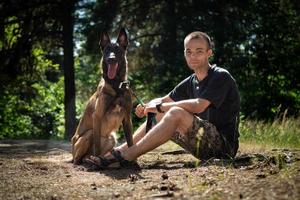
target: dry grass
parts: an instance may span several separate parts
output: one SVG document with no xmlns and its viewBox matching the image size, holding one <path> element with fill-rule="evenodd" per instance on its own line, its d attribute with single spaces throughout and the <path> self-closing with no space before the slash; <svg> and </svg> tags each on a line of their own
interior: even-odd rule
<svg viewBox="0 0 300 200">
<path fill-rule="evenodd" d="M 240 142 L 248 144 L 251 146 L 260 145 L 258 146 L 263 146 L 271 148 L 300 148 L 300 117 L 296 118 L 287 118 L 283 117 L 282 119 L 277 119 L 271 122 L 267 122 L 254 120 L 242 120 L 240 126 Z"/>
</svg>

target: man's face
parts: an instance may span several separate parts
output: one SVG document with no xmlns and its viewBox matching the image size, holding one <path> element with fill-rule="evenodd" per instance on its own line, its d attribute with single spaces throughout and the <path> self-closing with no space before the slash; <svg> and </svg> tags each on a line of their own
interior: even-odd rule
<svg viewBox="0 0 300 200">
<path fill-rule="evenodd" d="M 209 57 L 212 55 L 212 50 L 208 48 L 208 46 L 207 42 L 203 39 L 199 38 L 195 39 L 192 39 L 188 41 L 185 45 L 185 49 L 184 53 L 186 61 L 189 67 L 193 70 L 194 70 L 205 67 L 207 66 Z"/>
</svg>

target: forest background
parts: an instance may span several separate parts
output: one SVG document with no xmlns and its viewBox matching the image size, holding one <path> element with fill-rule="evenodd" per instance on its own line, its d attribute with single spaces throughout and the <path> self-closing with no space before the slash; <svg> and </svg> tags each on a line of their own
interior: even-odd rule
<svg viewBox="0 0 300 200">
<path fill-rule="evenodd" d="M 129 78 L 132 89 L 146 102 L 167 93 L 180 81 L 191 73 L 185 63 L 183 55 L 183 39 L 190 32 L 197 30 L 207 32 L 214 41 L 214 54 L 211 62 L 229 70 L 238 83 L 241 97 L 241 137 L 245 139 L 258 139 L 265 142 L 266 131 L 270 141 L 279 142 L 276 138 L 287 138 L 290 146 L 300 147 L 299 131 L 300 123 L 299 117 L 300 99 L 300 58 L 300 4 L 295 0 L 275 0 L 267 1 L 247 0 L 243 1 L 215 0 L 188 1 L 170 0 L 161 1 L 155 0 L 147 0 L 143 1 L 133 0 L 120 1 L 116 0 L 9 0 L 0 2 L 0 139 L 70 139 L 73 134 L 88 99 L 95 90 L 101 77 L 99 65 L 101 53 L 98 43 L 101 31 L 107 31 L 114 41 L 120 28 L 125 27 L 128 31 L 130 45 L 128 50 Z M 133 119 L 135 127 L 142 121 L 133 115 Z"/>
</svg>

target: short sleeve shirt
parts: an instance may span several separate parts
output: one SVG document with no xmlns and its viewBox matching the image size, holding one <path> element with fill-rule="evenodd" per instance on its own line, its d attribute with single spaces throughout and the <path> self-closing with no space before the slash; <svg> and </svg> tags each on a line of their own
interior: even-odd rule
<svg viewBox="0 0 300 200">
<path fill-rule="evenodd" d="M 197 78 L 195 74 L 193 74 L 188 77 L 176 86 L 169 94 L 169 96 L 172 100 L 177 101 L 189 99 L 199 98 L 208 100 L 210 103 L 209 107 L 200 113 L 194 113 L 202 119 L 206 120 L 215 125 L 217 129 L 225 138 L 230 144 L 234 144 L 237 140 L 239 136 L 238 127 L 239 119 L 240 103 L 240 99 L 238 89 L 236 83 L 234 79 L 228 71 L 222 68 L 215 66 L 211 66 L 208 71 L 208 75 L 204 79 L 200 81 Z"/>
</svg>

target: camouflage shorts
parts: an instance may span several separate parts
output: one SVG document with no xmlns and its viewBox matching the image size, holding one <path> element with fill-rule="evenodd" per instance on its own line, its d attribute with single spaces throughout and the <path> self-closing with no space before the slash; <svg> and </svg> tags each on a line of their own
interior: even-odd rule
<svg viewBox="0 0 300 200">
<path fill-rule="evenodd" d="M 223 140 L 221 136 L 214 125 L 205 120 L 203 120 L 196 116 L 194 116 L 193 123 L 191 127 L 188 130 L 187 134 L 182 135 L 177 132 L 172 136 L 172 141 L 176 143 L 186 150 L 193 154 L 196 158 L 203 159 L 208 159 L 214 157 L 218 158 L 222 158 L 226 157 L 226 149 Z"/>
</svg>

